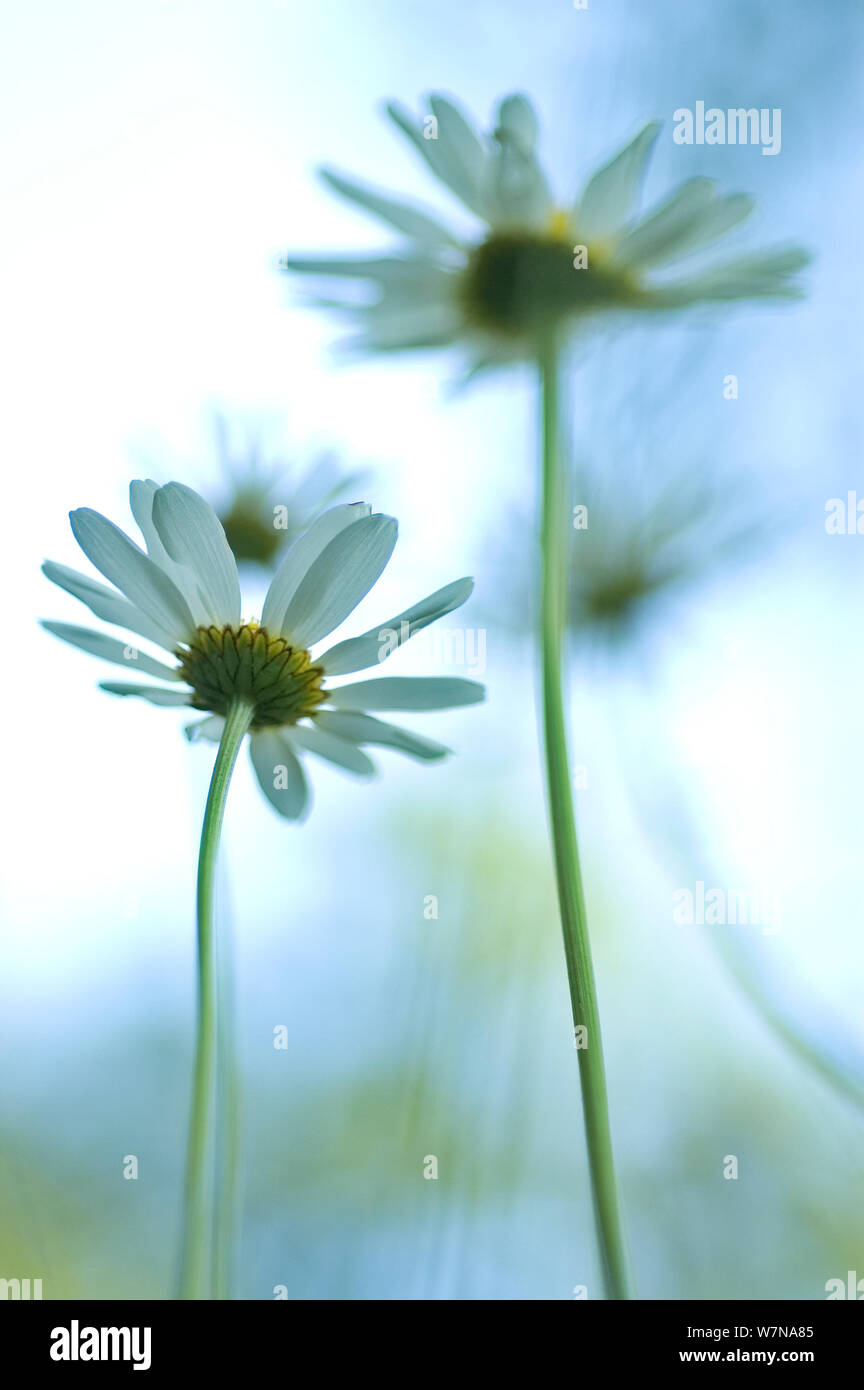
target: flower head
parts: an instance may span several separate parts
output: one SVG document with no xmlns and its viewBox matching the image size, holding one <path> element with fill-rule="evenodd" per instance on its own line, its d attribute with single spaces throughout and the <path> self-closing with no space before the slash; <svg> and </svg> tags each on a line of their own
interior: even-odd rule
<svg viewBox="0 0 864 1390">
<path fill-rule="evenodd" d="M 262 789 L 276 810 L 288 819 L 299 819 L 307 808 L 310 793 L 300 757 L 309 752 L 361 777 L 376 771 L 363 746 L 383 745 L 424 761 L 441 758 L 449 751 L 439 743 L 374 717 L 380 711 L 444 709 L 475 703 L 484 697 L 482 685 L 455 677 L 390 677 L 333 685 L 330 680 L 375 666 L 412 635 L 464 603 L 474 587 L 471 578 L 457 580 L 379 626 L 312 656 L 311 650 L 344 621 L 379 578 L 392 553 L 398 532 L 395 520 L 359 503 L 336 506 L 323 514 L 289 549 L 268 590 L 260 622 L 243 620 L 237 566 L 216 513 L 194 490 L 175 482 L 162 487 L 149 480 L 130 484 L 131 509 L 146 544 L 143 550 L 101 514 L 86 508 L 71 512 L 71 526 L 80 547 L 113 588 L 51 561 L 42 566 L 47 577 L 87 605 L 99 619 L 143 637 L 173 655 L 171 666 L 102 631 L 45 621 L 46 630 L 87 652 L 164 682 L 158 686 L 102 681 L 101 688 L 116 695 L 140 697 L 158 706 L 188 706 L 207 715 L 186 729 L 190 739 L 219 740 L 229 708 L 241 701 L 250 709 L 250 753 Z"/>
<path fill-rule="evenodd" d="M 218 452 L 225 481 L 221 497 L 215 507 L 224 528 L 228 542 L 238 564 L 254 564 L 270 568 L 285 548 L 305 530 L 320 512 L 358 490 L 364 475 L 358 471 L 344 472 L 333 453 L 324 453 L 311 463 L 301 477 L 289 481 L 289 471 L 281 459 L 273 458 L 264 463 L 258 440 L 250 439 L 238 458 L 232 449 L 227 422 L 220 415 L 215 420 Z"/>
<path fill-rule="evenodd" d="M 754 204 L 747 195 L 720 196 L 711 179 L 691 178 L 643 216 L 636 215 L 643 174 L 661 126 L 648 123 L 625 148 L 590 178 L 577 203 L 556 203 L 537 155 L 538 119 L 527 97 L 516 94 L 501 101 L 492 133 L 483 135 L 452 101 L 439 95 L 429 98 L 430 115 L 419 120 L 395 103 L 387 112 L 434 173 L 479 224 L 474 236 L 460 236 L 432 214 L 334 172 L 324 170 L 324 178 L 335 191 L 388 224 L 402 237 L 395 255 L 380 257 L 287 257 L 282 264 L 290 270 L 336 280 L 365 283 L 372 295 L 359 303 L 356 295 L 330 296 L 320 302 L 349 313 L 358 331 L 351 343 L 369 352 L 441 347 L 467 341 L 473 346 L 477 367 L 535 355 L 538 339 L 561 326 L 573 330 L 603 314 L 676 309 L 703 302 L 799 297 L 800 291 L 791 278 L 810 258 L 799 248 L 774 248 L 703 268 L 685 278 L 656 277 L 655 272 L 708 248 L 748 216 Z"/>
<path fill-rule="evenodd" d="M 729 473 L 686 463 L 633 468 L 624 492 L 618 474 L 607 468 L 584 468 L 579 483 L 579 499 L 569 533 L 568 620 L 574 639 L 602 651 L 623 650 L 650 634 L 674 603 L 730 566 L 752 559 L 774 541 L 788 512 L 774 500 L 755 494 L 750 481 Z M 515 514 L 496 559 L 493 588 L 505 597 L 502 606 L 514 631 L 530 630 L 532 624 L 531 575 L 518 561 L 522 549 L 520 520 Z"/>
</svg>

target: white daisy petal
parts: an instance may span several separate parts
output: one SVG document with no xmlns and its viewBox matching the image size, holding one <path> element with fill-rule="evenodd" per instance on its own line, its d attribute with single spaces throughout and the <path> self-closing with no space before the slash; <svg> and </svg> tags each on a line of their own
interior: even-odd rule
<svg viewBox="0 0 864 1390">
<path fill-rule="evenodd" d="M 187 740 L 191 743 L 202 741 L 218 744 L 221 740 L 222 734 L 224 730 L 225 720 L 222 716 L 213 715 L 186 726 L 184 730 Z"/>
<path fill-rule="evenodd" d="M 644 173 L 660 128 L 660 123 L 655 121 L 647 124 L 625 148 L 591 177 L 583 193 L 577 216 L 579 235 L 587 241 L 605 239 L 618 230 L 629 218 L 638 197 Z"/>
<path fill-rule="evenodd" d="M 427 212 L 392 198 L 333 170 L 325 168 L 320 171 L 323 179 L 334 191 L 390 225 L 405 236 L 427 246 L 452 248 L 459 245 L 458 241 L 440 222 Z"/>
<path fill-rule="evenodd" d="M 353 710 L 429 710 L 455 708 L 480 702 L 486 697 L 483 684 L 456 677 L 387 677 L 349 684 L 327 692 L 329 701 L 340 709 Z"/>
<path fill-rule="evenodd" d="M 495 230 L 517 231 L 522 230 L 538 230 L 545 227 L 552 209 L 552 202 L 546 177 L 532 155 L 527 155 L 515 146 L 505 145 L 493 155 L 490 167 L 489 220 Z"/>
<path fill-rule="evenodd" d="M 327 675 L 344 675 L 376 665 L 405 641 L 434 621 L 461 606 L 469 598 L 474 586 L 473 578 L 463 578 L 444 587 L 382 624 L 357 637 L 341 642 L 323 654 L 315 663 L 322 665 Z"/>
<path fill-rule="evenodd" d="M 182 691 L 115 682 L 99 682 L 99 688 L 109 693 L 127 697 L 140 697 L 157 706 L 190 706 L 192 693 L 188 690 Z"/>
<path fill-rule="evenodd" d="M 665 257 L 668 249 L 693 228 L 708 210 L 715 196 L 715 185 L 712 180 L 696 177 L 680 185 L 662 205 L 640 222 L 622 238 L 614 253 L 615 264 L 631 266 L 645 266 L 653 264 Z"/>
<path fill-rule="evenodd" d="M 741 298 L 800 298 L 803 292 L 798 284 L 790 282 L 789 277 L 806 267 L 811 259 L 810 254 L 796 247 L 780 251 L 760 253 L 709 269 L 688 280 L 666 284 L 656 289 L 655 298 L 662 307 L 680 307 L 704 301 L 729 301 Z"/>
<path fill-rule="evenodd" d="M 129 491 L 130 509 L 143 537 L 148 554 L 155 562 L 168 567 L 171 563 L 152 520 L 152 505 L 155 494 L 161 485 L 150 479 L 135 479 L 130 482 Z"/>
<path fill-rule="evenodd" d="M 423 350 L 451 346 L 459 339 L 461 325 L 458 312 L 446 303 L 434 305 L 405 306 L 400 312 L 389 311 L 385 316 L 365 311 L 356 317 L 362 331 L 340 340 L 341 349 L 348 353 L 354 350 L 376 353 Z"/>
<path fill-rule="evenodd" d="M 516 93 L 503 99 L 498 107 L 496 136 L 499 140 L 503 138 L 517 145 L 527 154 L 532 152 L 537 142 L 539 126 L 537 116 L 532 103 L 524 94 Z"/>
<path fill-rule="evenodd" d="M 438 300 L 388 300 L 359 311 L 354 316 L 365 343 L 374 347 L 375 352 L 393 352 L 404 347 L 442 347 L 456 340 L 461 328 L 461 318 L 456 301 L 449 294 Z"/>
<path fill-rule="evenodd" d="M 300 762 L 288 742 L 280 733 L 265 731 L 254 731 L 250 737 L 250 756 L 262 791 L 279 814 L 288 820 L 301 820 L 311 804 L 308 783 Z"/>
<path fill-rule="evenodd" d="M 702 249 L 718 239 L 749 216 L 754 206 L 754 200 L 747 195 L 736 194 L 721 198 L 715 198 L 699 213 L 669 236 L 665 244 L 656 244 L 652 252 L 646 253 L 639 239 L 628 237 L 624 239 L 614 255 L 618 264 L 663 265 Z M 630 261 L 634 253 L 637 261 Z"/>
<path fill-rule="evenodd" d="M 484 172 L 485 151 L 463 116 L 445 99 L 437 97 L 430 100 L 438 126 L 437 139 L 425 138 L 424 129 L 400 103 L 390 103 L 386 108 L 389 116 L 409 139 L 437 177 L 471 210 L 481 218 L 485 217 Z"/>
<path fill-rule="evenodd" d="M 174 681 L 183 679 L 177 668 L 171 668 L 140 651 L 135 647 L 98 631 L 70 624 L 43 620 L 40 624 L 44 629 L 66 642 L 95 656 L 157 678 Z"/>
<path fill-rule="evenodd" d="M 403 257 L 346 258 L 334 257 L 283 257 L 279 264 L 283 269 L 327 278 L 368 280 L 378 286 L 382 293 L 422 296 L 432 299 L 447 285 L 452 273 L 434 262 L 417 255 L 407 254 Z M 333 306 L 358 307 L 353 301 L 334 301 Z"/>
<path fill-rule="evenodd" d="M 431 95 L 429 104 L 438 123 L 438 139 L 425 144 L 437 144 L 440 175 L 468 206 L 482 215 L 485 202 L 487 151 L 470 121 L 451 100 L 441 95 Z"/>
<path fill-rule="evenodd" d="M 399 282 L 387 283 L 381 282 L 378 287 L 382 291 L 374 301 L 352 306 L 369 316 L 383 319 L 392 314 L 402 315 L 406 309 L 423 311 L 433 315 L 443 306 L 449 308 L 458 297 L 459 273 L 455 270 L 415 263 L 411 268 L 411 277 Z"/>
<path fill-rule="evenodd" d="M 547 179 L 534 154 L 538 128 L 537 118 L 532 106 L 524 96 L 517 95 L 506 98 L 500 105 L 495 136 L 497 147 L 491 155 L 489 167 L 489 221 L 493 228 L 511 230 L 538 230 L 546 225 L 553 208 Z"/>
<path fill-rule="evenodd" d="M 102 515 L 88 508 L 81 508 L 69 514 L 73 532 L 81 548 L 97 569 L 151 620 L 168 629 L 178 641 L 186 640 L 195 626 L 188 604 L 172 580 L 117 527 Z"/>
<path fill-rule="evenodd" d="M 176 640 L 167 627 L 151 621 L 122 595 L 85 575 L 66 566 L 47 560 L 42 566 L 42 571 L 48 579 L 85 604 L 94 615 L 115 626 L 124 628 L 148 639 L 170 651 L 176 647 Z"/>
<path fill-rule="evenodd" d="M 451 750 L 435 741 L 362 713 L 343 711 L 334 712 L 322 711 L 314 716 L 316 725 L 343 739 L 366 745 L 389 747 L 422 761 L 435 761 L 448 755 Z"/>
<path fill-rule="evenodd" d="M 131 481 L 129 490 L 130 506 L 134 518 L 142 534 L 149 557 L 166 573 L 186 599 L 196 625 L 208 625 L 210 620 L 208 607 L 201 593 L 197 577 L 189 568 L 172 560 L 164 546 L 153 520 L 153 501 L 161 486 L 152 479 L 136 480 Z"/>
<path fill-rule="evenodd" d="M 298 725 L 285 733 L 291 742 L 303 749 L 358 776 L 369 777 L 376 775 L 376 767 L 372 760 L 358 748 L 356 744 L 339 737 L 333 733 L 317 727 L 309 728 Z"/>
<path fill-rule="evenodd" d="M 286 608 L 312 565 L 330 542 L 345 528 L 371 515 L 371 507 L 364 503 L 352 503 L 332 508 L 319 517 L 310 528 L 293 543 L 270 585 L 262 610 L 262 625 L 272 632 L 282 632 Z"/>
<path fill-rule="evenodd" d="M 674 249 L 668 248 L 669 253 L 654 261 L 655 265 L 666 263 L 671 260 L 700 250 L 717 240 L 748 217 L 755 206 L 754 200 L 746 194 L 734 194 L 720 198 L 716 198 L 689 230 L 681 234 Z"/>
<path fill-rule="evenodd" d="M 345 528 L 325 547 L 299 585 L 287 606 L 280 630 L 282 635 L 294 645 L 308 648 L 334 630 L 353 610 L 375 583 L 390 559 L 397 538 L 397 524 L 393 518 L 382 514 L 372 514 Z"/>
<path fill-rule="evenodd" d="M 300 255 L 280 257 L 279 264 L 280 268 L 297 273 L 318 275 L 326 277 L 345 278 L 373 279 L 377 278 L 381 269 L 389 266 L 392 262 L 390 258 L 376 257 L 321 257 Z"/>
<path fill-rule="evenodd" d="M 171 559 L 191 569 L 197 577 L 202 595 L 210 610 L 210 620 L 217 625 L 235 625 L 240 622 L 241 598 L 237 566 L 220 521 L 212 507 L 192 489 L 180 483 L 170 483 L 156 491 L 153 501 L 153 522 Z"/>
</svg>

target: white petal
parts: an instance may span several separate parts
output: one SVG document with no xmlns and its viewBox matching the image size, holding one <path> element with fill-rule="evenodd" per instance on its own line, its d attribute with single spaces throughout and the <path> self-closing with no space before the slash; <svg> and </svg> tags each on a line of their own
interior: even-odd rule
<svg viewBox="0 0 864 1390">
<path fill-rule="evenodd" d="M 489 221 L 496 230 L 539 230 L 545 228 L 552 210 L 552 201 L 546 177 L 532 153 L 526 152 L 513 142 L 502 145 L 490 158 Z"/>
<path fill-rule="evenodd" d="M 429 102 L 438 123 L 438 140 L 424 142 L 437 145 L 440 176 L 468 206 L 483 216 L 485 203 L 487 151 L 469 120 L 451 100 L 441 95 L 432 95 Z"/>
<path fill-rule="evenodd" d="M 399 201 L 332 170 L 322 169 L 321 176 L 333 190 L 382 220 L 406 236 L 425 245 L 435 247 L 451 247 L 460 245 L 455 237 L 436 219 L 428 213 L 413 206 Z"/>
<path fill-rule="evenodd" d="M 171 579 L 118 528 L 106 518 L 89 508 L 81 508 L 69 514 L 73 532 L 81 548 L 98 570 L 151 620 L 168 629 L 178 641 L 188 640 L 195 626 L 188 604 Z"/>
<path fill-rule="evenodd" d="M 748 196 L 741 193 L 726 197 L 715 198 L 691 218 L 680 225 L 677 231 L 670 231 L 665 240 L 649 241 L 647 251 L 645 241 L 637 235 L 638 229 L 622 241 L 615 253 L 615 263 L 641 266 L 665 264 L 706 247 L 744 220 L 752 211 L 755 202 Z"/>
<path fill-rule="evenodd" d="M 143 480 L 136 479 L 130 483 L 129 494 L 132 513 L 144 539 L 148 555 L 170 578 L 186 600 L 196 625 L 208 625 L 210 621 L 209 611 L 201 593 L 196 575 L 186 566 L 175 563 L 166 551 L 153 520 L 153 502 L 160 485 L 151 479 Z"/>
<path fill-rule="evenodd" d="M 153 522 L 170 557 L 176 563 L 187 566 L 197 577 L 200 591 L 209 609 L 210 621 L 218 626 L 239 624 L 241 609 L 240 587 L 236 563 L 221 523 L 212 507 L 192 489 L 180 483 L 170 483 L 156 491 L 153 501 Z"/>
<path fill-rule="evenodd" d="M 345 528 L 325 547 L 297 588 L 286 609 L 280 633 L 295 646 L 308 647 L 325 637 L 347 617 L 376 582 L 389 560 L 397 538 L 397 524 L 393 518 L 382 514 L 375 514 L 364 518 Z"/>
<path fill-rule="evenodd" d="M 377 306 L 359 311 L 355 317 L 360 330 L 357 334 L 341 341 L 340 346 L 345 350 L 358 349 L 364 352 L 395 352 L 441 348 L 453 345 L 461 335 L 462 323 L 457 307 L 446 300 L 435 304 L 411 304 L 403 306 Z"/>
<path fill-rule="evenodd" d="M 97 581 L 66 566 L 47 560 L 42 566 L 42 571 L 48 579 L 81 601 L 98 617 L 104 621 L 138 634 L 173 652 L 178 643 L 166 626 L 152 622 L 122 595 Z"/>
<path fill-rule="evenodd" d="M 655 121 L 646 125 L 628 145 L 590 179 L 584 191 L 577 216 L 579 234 L 586 242 L 606 238 L 618 230 L 628 219 L 638 198 L 645 169 L 660 129 L 660 123 Z"/>
<path fill-rule="evenodd" d="M 140 651 L 133 645 L 127 644 L 98 631 L 60 622 L 42 621 L 40 626 L 67 643 L 98 657 L 157 678 L 174 681 L 183 679 L 178 669 L 169 667 Z"/>
<path fill-rule="evenodd" d="M 474 586 L 473 578 L 462 578 L 440 589 L 406 610 L 362 635 L 339 643 L 316 660 L 328 675 L 344 675 L 378 664 L 418 631 L 462 605 L 469 598 Z"/>
<path fill-rule="evenodd" d="M 488 173 L 489 187 L 489 221 L 497 230 L 537 230 L 545 227 L 553 207 L 547 179 L 535 156 L 538 127 L 536 113 L 526 97 L 517 94 L 507 98 L 500 104 L 495 132 L 496 146 L 491 153 Z"/>
<path fill-rule="evenodd" d="M 250 752 L 253 765 L 261 788 L 267 798 L 280 815 L 289 820 L 300 820 L 307 811 L 310 803 L 309 788 L 303 768 L 287 740 L 277 732 L 257 731 L 250 735 Z"/>
<path fill-rule="evenodd" d="M 679 186 L 661 206 L 640 222 L 622 239 L 614 254 L 616 264 L 637 266 L 653 264 L 664 257 L 668 248 L 673 245 L 697 223 L 709 208 L 715 196 L 715 184 L 709 179 L 696 177 Z"/>
<path fill-rule="evenodd" d="M 299 747 L 356 775 L 367 777 L 373 776 L 376 771 L 375 764 L 356 745 L 318 727 L 308 728 L 298 725 L 285 732 L 285 737 Z"/>
<path fill-rule="evenodd" d="M 405 257 L 378 257 L 374 258 L 293 256 L 281 258 L 280 264 L 283 269 L 297 273 L 320 276 L 326 279 L 369 280 L 383 292 L 432 299 L 442 293 L 442 288 L 452 276 L 451 272 L 437 263 L 406 251 Z M 357 307 L 349 301 L 341 307 Z"/>
<path fill-rule="evenodd" d="M 212 715 L 184 727 L 184 731 L 189 742 L 205 741 L 218 744 L 221 740 L 225 724 L 224 716 Z"/>
<path fill-rule="evenodd" d="M 680 307 L 704 301 L 728 301 L 753 298 L 801 298 L 802 288 L 790 278 L 810 262 L 811 256 L 801 249 L 792 248 L 781 251 L 760 253 L 709 269 L 691 279 L 657 286 L 652 293 L 659 307 Z"/>
<path fill-rule="evenodd" d="M 360 744 L 389 747 L 422 761 L 434 761 L 448 755 L 450 751 L 447 747 L 423 736 L 412 733 L 388 722 L 382 721 L 360 712 L 336 711 L 322 711 L 314 716 L 316 725 L 346 740 L 350 740 Z"/>
<path fill-rule="evenodd" d="M 460 707 L 481 702 L 485 697 L 485 687 L 479 683 L 456 677 L 386 677 L 351 684 L 327 691 L 329 701 L 340 709 L 355 710 L 430 710 Z"/>
<path fill-rule="evenodd" d="M 127 697 L 140 697 L 157 706 L 190 706 L 192 691 L 181 691 L 157 687 L 149 687 L 116 682 L 99 682 L 100 688 L 109 693 Z"/>
<path fill-rule="evenodd" d="M 505 139 L 518 145 L 526 154 L 532 152 L 537 142 L 538 134 L 538 119 L 532 103 L 524 94 L 515 93 L 502 100 L 499 106 L 495 133 L 497 140 Z"/>
<path fill-rule="evenodd" d="M 440 97 L 433 97 L 430 104 L 438 123 L 437 139 L 425 138 L 424 129 L 406 109 L 397 103 L 388 104 L 387 111 L 391 118 L 409 139 L 437 177 L 472 211 L 482 218 L 486 217 L 485 182 L 485 150 L 466 121 L 449 102 Z"/>
<path fill-rule="evenodd" d="M 371 515 L 371 507 L 363 502 L 333 507 L 316 520 L 310 528 L 294 542 L 273 579 L 265 600 L 262 613 L 262 626 L 274 633 L 282 632 L 286 608 L 312 565 L 328 544 L 345 528 Z"/>
</svg>

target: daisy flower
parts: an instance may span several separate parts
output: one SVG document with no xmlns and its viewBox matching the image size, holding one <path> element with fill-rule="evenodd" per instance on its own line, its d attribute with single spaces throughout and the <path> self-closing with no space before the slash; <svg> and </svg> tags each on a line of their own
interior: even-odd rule
<svg viewBox="0 0 864 1390">
<path fill-rule="evenodd" d="M 631 457 L 626 499 L 622 501 L 619 468 L 583 466 L 579 488 L 581 518 L 569 530 L 568 625 L 574 638 L 601 651 L 636 646 L 642 658 L 641 638 L 650 638 L 672 602 L 721 573 L 727 565 L 752 558 L 780 535 L 780 516 L 788 524 L 787 509 L 771 494 L 754 491 L 753 480 L 684 462 L 667 465 L 655 457 L 637 465 Z M 522 546 L 523 520 L 516 509 L 496 530 L 492 589 L 501 597 L 508 627 L 515 633 L 524 631 L 530 621 L 532 583 Z M 711 547 L 705 546 L 705 535 L 711 535 Z"/>
<path fill-rule="evenodd" d="M 107 661 L 133 668 L 159 685 L 102 681 L 102 689 L 160 706 L 189 707 L 205 716 L 187 729 L 188 736 L 219 742 L 204 815 L 197 872 L 198 1016 L 194 1077 L 187 1148 L 186 1196 L 179 1295 L 186 1300 L 222 1296 L 227 1285 L 234 1188 L 230 1161 L 216 1161 L 232 1106 L 225 1099 L 235 1084 L 224 1014 L 230 996 L 223 951 L 216 940 L 215 869 L 229 783 L 242 741 L 249 735 L 250 754 L 264 796 L 288 820 L 300 820 L 310 803 L 304 763 L 308 754 L 364 778 L 375 771 L 366 746 L 390 747 L 422 761 L 438 760 L 448 751 L 438 743 L 377 717 L 382 710 L 435 710 L 477 703 L 484 687 L 464 679 L 384 677 L 332 684 L 333 680 L 374 667 L 409 637 L 465 602 L 474 586 L 471 579 L 459 579 L 390 619 L 387 623 L 311 654 L 349 615 L 373 586 L 393 553 L 397 522 L 354 503 L 329 509 L 293 543 L 267 590 L 260 622 L 242 619 L 237 564 L 215 511 L 195 491 L 175 481 L 160 487 L 154 481 L 133 481 L 129 500 L 146 548 L 141 548 L 103 515 L 84 507 L 71 513 L 73 534 L 90 561 L 110 585 L 49 561 L 43 572 L 105 622 L 143 638 L 170 654 L 173 665 L 138 650 L 137 645 L 95 629 L 48 621 L 42 625 L 63 640 Z"/>
<path fill-rule="evenodd" d="M 228 424 L 221 416 L 216 416 L 215 425 L 220 463 L 225 482 L 218 500 L 212 500 L 238 565 L 249 564 L 272 568 L 286 547 L 304 531 L 318 515 L 352 493 L 356 496 L 366 478 L 365 472 L 342 470 L 334 453 L 326 452 L 314 459 L 302 473 L 292 475 L 282 459 L 263 460 L 259 440 L 251 438 L 239 455 L 232 450 Z"/>
<path fill-rule="evenodd" d="M 398 529 L 394 518 L 372 512 L 367 504 L 345 504 L 326 511 L 290 548 L 266 595 L 260 621 L 241 619 L 241 595 L 235 560 L 215 511 L 189 487 L 173 482 L 161 487 L 149 480 L 130 484 L 131 507 L 147 548 L 142 549 L 102 515 L 85 507 L 70 514 L 73 532 L 84 553 L 114 589 L 50 560 L 42 567 L 47 577 L 82 601 L 97 617 L 146 639 L 172 654 L 173 666 L 155 659 L 131 643 L 100 631 L 61 622 L 43 622 L 50 633 L 98 657 L 159 680 L 159 685 L 103 681 L 100 688 L 117 695 L 138 697 L 160 706 L 186 706 L 207 716 L 187 728 L 188 738 L 220 742 L 229 710 L 238 704 L 247 712 L 252 762 L 265 797 L 284 818 L 301 819 L 311 800 L 304 762 L 310 754 L 363 778 L 376 771 L 365 747 L 385 746 L 422 761 L 440 760 L 449 751 L 437 742 L 379 718 L 380 712 L 446 709 L 482 700 L 482 685 L 454 677 L 386 677 L 334 684 L 332 679 L 376 667 L 406 639 L 467 601 L 474 585 L 470 578 L 460 579 L 363 634 L 311 655 L 314 648 L 345 620 L 378 579 L 392 554 Z"/>
<path fill-rule="evenodd" d="M 810 258 L 798 247 L 776 247 L 705 265 L 686 274 L 680 264 L 710 248 L 750 215 L 754 201 L 745 194 L 720 195 L 713 180 L 699 177 L 682 182 L 669 196 L 640 215 L 640 186 L 661 125 L 653 120 L 589 179 L 578 200 L 556 200 L 537 155 L 538 120 L 527 97 L 517 93 L 501 100 L 492 132 L 483 133 L 449 97 L 430 96 L 427 115 L 417 118 L 396 102 L 387 107 L 388 114 L 431 171 L 473 219 L 476 231 L 465 236 L 432 213 L 334 171 L 323 170 L 324 181 L 337 193 L 388 225 L 401 239 L 393 253 L 380 256 L 290 256 L 281 261 L 284 269 L 367 288 L 363 299 L 345 290 L 317 301 L 347 314 L 356 330 L 348 345 L 371 352 L 437 348 L 463 343 L 473 349 L 473 371 L 524 357 L 536 358 L 537 339 L 552 330 L 577 329 L 603 315 L 681 309 L 701 303 L 801 296 L 793 277 Z"/>
</svg>

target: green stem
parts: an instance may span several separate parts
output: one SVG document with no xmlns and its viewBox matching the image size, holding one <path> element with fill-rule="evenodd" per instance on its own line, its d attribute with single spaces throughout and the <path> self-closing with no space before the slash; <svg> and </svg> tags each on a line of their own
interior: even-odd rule
<svg viewBox="0 0 864 1390">
<path fill-rule="evenodd" d="M 556 340 L 543 342 L 539 356 L 542 392 L 541 608 L 540 627 L 543 721 L 547 791 L 559 903 L 581 1083 L 585 1130 L 596 1226 L 606 1297 L 618 1300 L 631 1298 L 628 1264 L 609 1125 L 607 1091 L 596 992 L 581 877 L 568 752 L 564 687 L 564 644 L 567 614 L 570 508 L 568 481 L 561 436 L 561 407 L 559 399 L 560 356 Z"/>
<path fill-rule="evenodd" d="M 240 746 L 250 726 L 254 708 L 248 701 L 238 700 L 228 709 L 210 783 L 200 842 L 197 883 L 198 1008 L 196 1053 L 187 1152 L 185 1215 L 180 1278 L 180 1299 L 191 1300 L 211 1297 L 210 1262 L 213 1243 L 210 1192 L 213 1181 L 213 1156 L 212 1149 L 217 1023 L 217 958 L 215 934 L 215 871 L 228 788 Z"/>
<path fill-rule="evenodd" d="M 239 1155 L 239 1092 L 235 1040 L 235 1005 L 233 983 L 233 945 L 230 915 L 223 907 L 226 894 L 223 874 L 222 901 L 223 905 L 217 942 L 217 1017 L 216 1040 L 215 1160 L 214 1229 L 212 1256 L 212 1297 L 221 1302 L 231 1297 L 232 1265 L 237 1232 L 236 1226 Z"/>
</svg>

